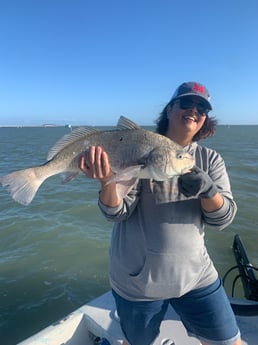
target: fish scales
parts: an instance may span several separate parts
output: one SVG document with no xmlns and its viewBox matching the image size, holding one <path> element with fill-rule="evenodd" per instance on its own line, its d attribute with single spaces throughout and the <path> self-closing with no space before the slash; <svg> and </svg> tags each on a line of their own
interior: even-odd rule
<svg viewBox="0 0 258 345">
<path fill-rule="evenodd" d="M 93 128 L 86 127 L 77 129 L 60 139 L 49 152 L 47 162 L 39 166 L 13 172 L 4 176 L 0 177 L 0 182 L 10 193 L 14 200 L 24 205 L 30 204 L 40 186 L 47 178 L 60 173 L 64 176 L 63 182 L 68 182 L 75 178 L 80 172 L 79 165 L 79 161 L 82 154 L 88 151 L 90 146 L 101 146 L 108 154 L 111 167 L 114 174 L 110 181 L 116 182 L 118 195 L 122 198 L 129 192 L 138 178 L 152 178 L 158 180 L 164 180 L 185 173 L 194 166 L 194 159 L 190 154 L 184 151 L 182 147 L 166 137 L 150 131 L 143 129 L 133 122 L 124 117 L 120 117 L 116 130 L 98 131 Z"/>
</svg>

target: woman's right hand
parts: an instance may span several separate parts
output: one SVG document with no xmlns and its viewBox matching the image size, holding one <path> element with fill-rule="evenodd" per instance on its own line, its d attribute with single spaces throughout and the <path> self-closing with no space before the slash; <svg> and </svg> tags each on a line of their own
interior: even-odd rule
<svg viewBox="0 0 258 345">
<path fill-rule="evenodd" d="M 88 152 L 83 154 L 80 159 L 79 163 L 79 167 L 84 173 L 87 177 L 97 179 L 101 182 L 106 182 L 110 179 L 113 174 L 113 173 L 110 166 L 108 156 L 106 152 L 99 146 L 91 146 L 88 151 Z"/>
<path fill-rule="evenodd" d="M 87 154 L 83 154 L 79 162 L 79 167 L 84 173 L 87 177 L 97 179 L 101 182 L 101 190 L 99 196 L 101 202 L 107 206 L 114 207 L 118 206 L 121 202 L 120 198 L 118 198 L 116 190 L 116 182 L 107 183 L 113 175 L 109 162 L 108 156 L 106 152 L 99 146 L 91 146 L 88 151 Z"/>
</svg>

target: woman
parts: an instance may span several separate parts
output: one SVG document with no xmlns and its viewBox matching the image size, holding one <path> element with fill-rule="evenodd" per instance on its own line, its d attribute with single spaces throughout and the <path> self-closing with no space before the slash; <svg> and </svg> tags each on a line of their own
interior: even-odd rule
<svg viewBox="0 0 258 345">
<path fill-rule="evenodd" d="M 80 160 L 80 168 L 88 176 L 99 180 L 101 184 L 99 199 L 99 207 L 106 218 L 114 223 L 110 254 L 110 282 L 116 303 L 122 329 L 126 339 L 131 345 L 151 345 L 159 333 L 159 328 L 169 304 L 176 310 L 189 334 L 199 338 L 202 344 L 241 345 L 240 333 L 232 310 L 216 270 L 207 252 L 204 241 L 204 227 L 208 225 L 211 229 L 222 230 L 233 221 L 236 211 L 236 206 L 231 191 L 229 179 L 222 157 L 215 151 L 198 145 L 198 141 L 215 133 L 216 120 L 207 115 L 212 108 L 208 91 L 203 85 L 195 82 L 187 82 L 179 86 L 171 99 L 162 112 L 157 122 L 157 132 L 168 137 L 182 146 L 195 157 L 196 167 L 189 173 L 166 181 L 140 180 L 136 183 L 132 191 L 121 201 L 117 195 L 114 183 L 105 184 L 112 174 L 106 152 L 100 147 L 91 147 L 89 153 Z"/>
</svg>

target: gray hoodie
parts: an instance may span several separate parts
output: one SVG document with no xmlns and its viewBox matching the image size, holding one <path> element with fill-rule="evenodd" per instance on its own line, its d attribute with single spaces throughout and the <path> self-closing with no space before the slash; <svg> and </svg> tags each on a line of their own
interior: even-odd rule
<svg viewBox="0 0 258 345">
<path fill-rule="evenodd" d="M 220 209 L 214 212 L 205 212 L 201 207 L 200 200 L 195 197 L 187 198 L 178 191 L 178 177 L 165 181 L 139 180 L 133 189 L 123 200 L 120 205 L 114 208 L 107 207 L 99 201 L 99 207 L 106 218 L 114 223 L 110 252 L 110 285 L 118 294 L 127 299 L 137 301 L 163 299 L 179 297 L 193 289 L 203 287 L 212 283 L 217 279 L 218 274 L 207 252 L 204 240 L 204 225 L 208 226 L 218 230 L 222 230 L 233 221 L 236 211 L 236 206 L 232 196 L 229 179 L 222 157 L 215 151 L 194 143 L 185 148 L 196 158 L 196 165 L 207 172 L 224 198 L 224 204 Z"/>
</svg>

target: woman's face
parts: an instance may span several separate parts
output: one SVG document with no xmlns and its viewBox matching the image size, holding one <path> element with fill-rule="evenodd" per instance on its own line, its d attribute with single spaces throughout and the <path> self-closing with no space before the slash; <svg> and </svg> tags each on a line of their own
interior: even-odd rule
<svg viewBox="0 0 258 345">
<path fill-rule="evenodd" d="M 169 122 L 168 133 L 173 133 L 179 135 L 184 135 L 186 134 L 192 138 L 194 137 L 197 132 L 201 129 L 206 119 L 208 111 L 207 108 L 200 98 L 195 96 L 186 96 L 176 101 L 172 106 L 168 104 L 167 111 L 167 115 Z"/>
</svg>

